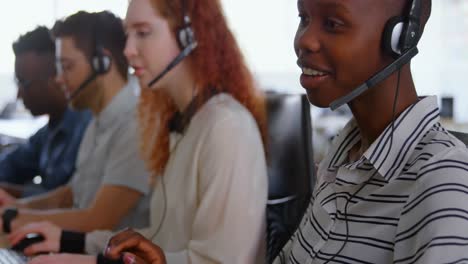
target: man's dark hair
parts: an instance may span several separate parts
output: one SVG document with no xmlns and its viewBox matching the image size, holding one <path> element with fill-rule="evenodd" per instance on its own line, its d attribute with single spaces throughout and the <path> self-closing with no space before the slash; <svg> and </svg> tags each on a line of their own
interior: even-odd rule
<svg viewBox="0 0 468 264">
<path fill-rule="evenodd" d="M 28 52 L 34 52 L 40 55 L 55 55 L 55 43 L 51 37 L 50 32 L 48 28 L 44 26 L 40 26 L 35 29 L 20 36 L 12 45 L 15 56 Z"/>
<path fill-rule="evenodd" d="M 77 13 L 56 22 L 52 30 L 54 38 L 68 37 L 72 37 L 77 48 L 81 50 L 90 61 L 95 52 L 96 46 L 98 40 L 102 48 L 109 51 L 113 61 L 117 67 L 117 69 L 123 78 L 127 79 L 128 69 L 128 63 L 123 53 L 125 46 L 126 38 L 121 19 L 108 11 L 104 11 L 96 13 L 91 13 L 83 11 Z"/>
</svg>

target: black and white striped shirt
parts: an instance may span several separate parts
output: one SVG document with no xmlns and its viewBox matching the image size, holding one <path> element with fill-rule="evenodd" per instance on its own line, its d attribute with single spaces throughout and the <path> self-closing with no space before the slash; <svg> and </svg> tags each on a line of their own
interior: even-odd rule
<svg viewBox="0 0 468 264">
<path fill-rule="evenodd" d="M 360 133 L 355 121 L 351 121 L 334 141 L 329 153 L 319 166 L 317 182 L 311 203 L 297 231 L 277 258 L 274 263 L 324 263 L 333 258 L 329 263 L 468 263 L 468 152 L 465 145 L 445 130 L 439 123 L 439 111 L 436 97 L 426 97 L 408 108 L 394 122 L 393 144 L 390 144 L 392 131 L 391 125 L 387 128 L 357 162 L 348 162 L 348 152 L 360 139 Z"/>
</svg>

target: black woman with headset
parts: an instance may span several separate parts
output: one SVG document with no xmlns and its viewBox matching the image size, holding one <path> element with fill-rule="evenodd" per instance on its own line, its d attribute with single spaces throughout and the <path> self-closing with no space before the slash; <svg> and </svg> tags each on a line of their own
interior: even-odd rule
<svg viewBox="0 0 468 264">
<path fill-rule="evenodd" d="M 36 257 L 31 263 L 110 263 L 114 258 L 129 263 L 141 260 L 139 245 L 155 247 L 169 263 L 263 263 L 265 258 L 265 249 L 267 182 L 265 154 L 264 148 L 265 126 L 264 99 L 262 93 L 255 87 L 252 76 L 245 64 L 240 51 L 224 17 L 219 0 L 131 0 L 129 5 L 125 22 L 127 37 L 125 53 L 142 87 L 139 107 L 142 153 L 151 172 L 154 189 L 150 209 L 150 226 L 138 232 L 127 230 L 114 236 L 106 248 L 111 232 L 95 232 L 84 235 L 60 230 L 48 224 L 30 227 L 27 231 L 56 236 L 43 243 L 43 251 L 81 253 L 86 253 L 95 255 L 57 255 Z M 145 242 L 132 245 L 136 238 L 141 239 Z M 51 242 L 52 247 L 47 247 L 47 241 Z"/>
<path fill-rule="evenodd" d="M 413 80 L 409 62 L 418 52 L 417 46 L 431 12 L 431 0 L 365 0 L 355 1 L 313 0 L 297 0 L 300 21 L 295 40 L 295 49 L 302 72 L 300 79 L 311 103 L 319 107 L 337 108 L 347 103 L 353 114 L 353 118 L 333 141 L 328 153 L 319 165 L 316 184 L 310 205 L 297 231 L 275 259 L 274 264 L 291 263 L 461 263 L 467 260 L 466 242 L 468 238 L 468 155 L 465 145 L 445 130 L 439 122 L 439 112 L 436 96 L 418 97 Z"/>
</svg>

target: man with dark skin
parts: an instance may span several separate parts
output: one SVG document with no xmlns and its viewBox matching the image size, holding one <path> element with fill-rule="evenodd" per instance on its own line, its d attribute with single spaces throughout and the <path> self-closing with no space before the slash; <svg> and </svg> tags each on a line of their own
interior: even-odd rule
<svg viewBox="0 0 468 264">
<path fill-rule="evenodd" d="M 39 27 L 21 36 L 12 46 L 16 57 L 15 64 L 15 72 L 18 89 L 18 98 L 23 100 L 25 106 L 33 116 L 49 115 L 49 123 L 28 139 L 25 144 L 21 144 L 0 156 L 0 202 L 0 206 L 8 205 L 18 198 L 39 194 L 52 190 L 68 182 L 75 169 L 75 162 L 79 146 L 85 129 L 91 117 L 89 112 L 83 112 L 73 111 L 68 108 L 66 99 L 55 80 L 55 46 L 49 31 L 46 27 Z M 36 175 L 41 175 L 43 180 L 40 185 L 32 185 L 32 180 Z"/>
<path fill-rule="evenodd" d="M 274 264 L 285 263 L 459 263 L 465 261 L 468 256 L 465 245 L 468 238 L 468 191 L 468 153 L 465 145 L 445 130 L 439 122 L 439 113 L 436 97 L 419 98 L 415 90 L 409 62 L 382 81 L 348 103 L 354 117 L 334 140 L 329 153 L 319 165 L 316 185 L 310 205 L 297 231 L 275 260 Z M 328 107 L 336 100 L 348 94 L 396 59 L 382 48 L 384 28 L 393 16 L 408 16 L 411 5 L 417 1 L 394 0 L 298 0 L 300 22 L 294 44 L 299 66 L 302 70 L 301 84 L 306 90 L 310 102 L 319 107 Z M 111 238 L 106 252 L 108 257 L 115 258 L 125 254 L 126 263 L 164 263 L 164 257 L 158 247 L 132 230 L 127 230 Z M 421 35 L 431 12 L 431 0 L 422 0 L 419 19 Z"/>
<path fill-rule="evenodd" d="M 15 73 L 16 73 L 19 86 L 17 97 L 22 100 L 26 108 L 30 111 L 33 116 L 39 116 L 45 114 L 49 114 L 49 120 L 53 123 L 57 122 L 61 117 L 67 108 L 67 102 L 57 83 L 53 81 L 55 69 L 54 68 L 54 57 L 48 57 L 31 51 L 20 54 L 16 57 L 15 66 Z M 34 81 L 30 81 L 25 85 L 28 87 L 24 87 L 22 80 L 27 79 L 26 80 L 39 77 L 43 77 L 35 81 L 43 81 L 48 85 L 44 85 L 43 90 L 39 89 L 26 89 L 29 88 L 36 88 L 32 85 Z M 49 65 L 49 67 L 45 67 L 45 63 Z M 49 96 L 44 96 L 46 94 Z"/>
</svg>

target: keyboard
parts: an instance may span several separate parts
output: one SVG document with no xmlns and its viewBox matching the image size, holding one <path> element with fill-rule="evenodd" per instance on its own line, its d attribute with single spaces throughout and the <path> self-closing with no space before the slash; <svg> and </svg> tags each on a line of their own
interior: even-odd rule
<svg viewBox="0 0 468 264">
<path fill-rule="evenodd" d="M 0 249 L 0 264 L 26 264 L 28 261 L 30 259 L 23 254 L 19 252 L 8 249 L 2 248 L 4 249 Z"/>
</svg>

